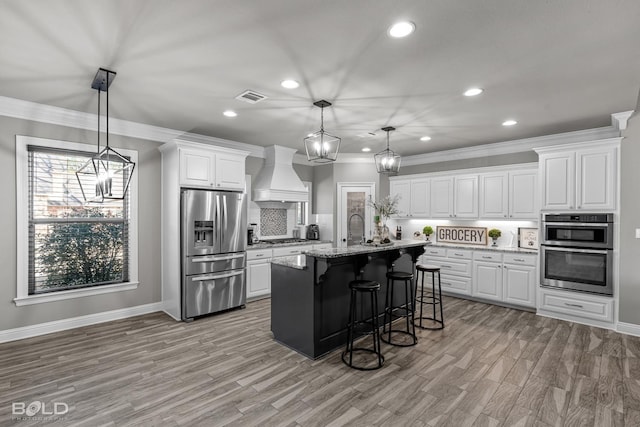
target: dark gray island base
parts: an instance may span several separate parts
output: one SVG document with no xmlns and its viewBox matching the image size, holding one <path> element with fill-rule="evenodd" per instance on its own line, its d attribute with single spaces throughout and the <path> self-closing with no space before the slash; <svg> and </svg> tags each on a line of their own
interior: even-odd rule
<svg viewBox="0 0 640 427">
<path fill-rule="evenodd" d="M 355 247 L 309 251 L 304 255 L 273 260 L 271 268 L 271 328 L 275 340 L 313 359 L 319 358 L 329 352 L 346 344 L 350 291 L 348 286 L 349 282 L 358 276 L 365 279 L 378 281 L 381 285 L 377 314 L 381 324 L 385 306 L 386 284 L 386 272 L 392 265 L 394 269 L 409 272 L 414 271 L 415 264 L 419 256 L 424 253 L 424 242 L 416 241 L 401 241 L 387 247 Z M 370 310 L 366 303 L 365 314 L 367 318 L 371 318 Z"/>
</svg>

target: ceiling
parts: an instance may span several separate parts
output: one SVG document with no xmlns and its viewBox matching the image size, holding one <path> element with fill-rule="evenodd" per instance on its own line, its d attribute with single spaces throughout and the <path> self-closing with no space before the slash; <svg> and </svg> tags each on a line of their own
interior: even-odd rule
<svg viewBox="0 0 640 427">
<path fill-rule="evenodd" d="M 97 92 L 89 87 L 99 66 L 118 72 L 110 91 L 110 117 L 264 146 L 275 144 L 304 149 L 302 139 L 320 127 L 320 110 L 311 104 L 323 98 L 334 104 L 325 111 L 325 130 L 342 138 L 341 152 L 358 152 L 367 145 L 375 152 L 383 149 L 387 138 L 380 128 L 391 125 L 398 129 L 390 134 L 391 147 L 403 156 L 610 125 L 610 114 L 634 109 L 640 83 L 640 2 L 636 0 L 577 0 L 557 2 L 522 0 L 393 0 L 102 0 L 3 0 L 0 23 L 0 95 L 86 112 L 97 112 Z M 404 40 L 386 36 L 390 24 L 405 19 L 414 22 L 417 30 Z M 269 98 L 254 105 L 233 98 L 249 88 Z M 283 89 L 279 83 L 288 77 L 301 82 L 299 89 Z M 476 86 L 486 91 L 477 97 L 463 97 L 464 90 Z M 507 128 L 500 124 L 511 117 L 519 124 Z M 231 119 L 221 115 L 228 108 L 239 114 Z M 424 134 L 433 138 L 428 142 L 418 141 Z"/>
</svg>

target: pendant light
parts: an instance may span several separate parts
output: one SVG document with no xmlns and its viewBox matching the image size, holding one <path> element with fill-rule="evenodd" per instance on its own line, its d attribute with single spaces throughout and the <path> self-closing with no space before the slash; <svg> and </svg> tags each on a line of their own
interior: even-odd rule
<svg viewBox="0 0 640 427">
<path fill-rule="evenodd" d="M 389 149 L 389 135 L 390 131 L 397 130 L 393 127 L 389 126 L 390 127 L 384 127 L 381 129 L 387 133 L 387 148 L 374 156 L 375 161 L 377 170 L 378 173 L 392 175 L 398 173 L 400 166 L 401 159 L 400 155 Z"/>
<path fill-rule="evenodd" d="M 125 199 L 135 166 L 130 160 L 109 146 L 109 88 L 117 73 L 100 67 L 95 76 L 91 87 L 98 91 L 98 109 L 97 154 L 87 161 L 76 173 L 85 202 L 94 203 L 101 203 L 105 200 L 120 200 Z M 100 113 L 101 101 L 101 95 L 102 91 L 106 92 L 106 146 L 100 150 L 100 127 L 101 117 Z"/>
<path fill-rule="evenodd" d="M 314 102 L 314 105 L 321 108 L 321 126 L 319 131 L 307 136 L 304 141 L 308 162 L 325 163 L 336 161 L 341 139 L 325 132 L 323 124 L 323 114 L 324 108 L 332 105 L 331 103 L 325 100 Z"/>
</svg>

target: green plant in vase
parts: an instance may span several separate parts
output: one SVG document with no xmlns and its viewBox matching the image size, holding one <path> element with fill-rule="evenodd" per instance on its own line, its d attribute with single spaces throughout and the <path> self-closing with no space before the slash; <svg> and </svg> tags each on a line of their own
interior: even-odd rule
<svg viewBox="0 0 640 427">
<path fill-rule="evenodd" d="M 492 246 L 493 247 L 497 247 L 497 240 L 500 236 L 501 238 L 501 231 L 498 229 L 493 228 L 495 229 L 490 229 L 488 232 L 488 236 L 492 238 L 493 241 Z"/>
<path fill-rule="evenodd" d="M 393 215 L 399 213 L 397 206 L 400 199 L 400 195 L 396 195 L 392 196 L 388 195 L 379 201 L 375 201 L 370 198 L 368 202 L 369 206 L 374 208 L 377 215 L 374 216 L 374 220 L 376 224 L 376 234 L 373 240 L 375 242 L 378 236 L 381 243 L 389 243 L 389 231 L 386 225 L 387 220 Z M 382 226 L 379 225 L 382 217 Z M 378 221 L 375 221 L 375 217 L 378 217 Z"/>
<path fill-rule="evenodd" d="M 430 235 L 432 235 L 434 230 L 433 229 L 432 227 L 427 225 L 427 226 L 424 227 L 422 231 L 425 236 L 426 236 L 426 241 L 430 241 Z"/>
</svg>

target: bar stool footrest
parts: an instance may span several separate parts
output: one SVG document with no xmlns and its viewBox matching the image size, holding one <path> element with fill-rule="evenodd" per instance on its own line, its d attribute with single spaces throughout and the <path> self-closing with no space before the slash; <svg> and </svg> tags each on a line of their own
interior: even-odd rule
<svg viewBox="0 0 640 427">
<path fill-rule="evenodd" d="M 442 320 L 431 318 L 433 317 L 417 317 L 414 322 L 414 325 L 419 328 L 425 330 L 439 330 L 444 329 L 444 324 Z M 438 327 L 432 327 L 422 326 L 422 320 L 427 320 L 435 323 L 441 325 Z"/>
<path fill-rule="evenodd" d="M 385 359 L 383 355 L 380 355 L 379 364 L 377 357 L 379 353 L 371 349 L 358 347 L 354 347 L 350 349 L 352 353 L 363 352 L 369 353 L 375 355 L 376 355 L 376 359 L 372 361 L 377 363 L 373 366 L 369 367 L 363 367 L 357 366 L 352 363 L 351 364 L 344 358 L 347 357 L 347 359 L 349 355 L 347 351 L 343 351 L 341 355 L 342 362 L 348 366 L 354 369 L 365 371 L 374 370 L 380 369 L 384 364 Z"/>
<path fill-rule="evenodd" d="M 380 340 L 386 343 L 394 346 L 403 347 L 408 347 L 417 345 L 417 336 L 409 332 L 402 330 L 391 329 L 390 331 L 389 330 L 383 331 L 380 335 Z M 389 335 L 389 332 L 393 334 L 399 334 L 405 335 L 413 338 L 413 343 L 399 343 L 393 342 L 393 335 L 391 341 L 387 340 L 384 335 Z"/>
</svg>

